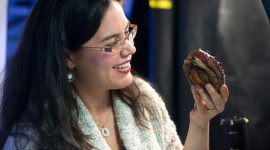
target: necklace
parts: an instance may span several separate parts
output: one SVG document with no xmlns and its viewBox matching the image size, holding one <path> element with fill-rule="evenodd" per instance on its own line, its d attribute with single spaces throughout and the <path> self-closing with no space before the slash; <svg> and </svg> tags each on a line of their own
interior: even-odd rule
<svg viewBox="0 0 270 150">
<path fill-rule="evenodd" d="M 100 121 L 99 122 L 103 125 L 101 126 L 98 124 L 96 125 L 102 128 L 101 131 L 102 135 L 106 137 L 110 135 L 110 132 L 108 128 L 105 128 L 105 126 L 108 120 L 111 113 L 111 111 L 109 111 L 107 118 L 104 124 Z"/>
</svg>

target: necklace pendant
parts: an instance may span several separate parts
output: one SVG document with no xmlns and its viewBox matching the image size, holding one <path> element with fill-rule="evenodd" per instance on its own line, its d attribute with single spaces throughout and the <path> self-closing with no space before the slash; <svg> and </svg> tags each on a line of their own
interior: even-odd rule
<svg viewBox="0 0 270 150">
<path fill-rule="evenodd" d="M 108 128 L 102 128 L 102 132 L 103 136 L 107 137 L 108 136 L 110 135 L 110 132 Z"/>
</svg>

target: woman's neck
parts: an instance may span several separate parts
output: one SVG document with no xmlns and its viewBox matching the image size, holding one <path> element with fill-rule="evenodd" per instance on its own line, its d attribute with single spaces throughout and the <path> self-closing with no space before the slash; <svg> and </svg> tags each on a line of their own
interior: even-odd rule
<svg viewBox="0 0 270 150">
<path fill-rule="evenodd" d="M 84 88 L 79 86 L 75 86 L 78 94 L 86 106 L 88 110 L 91 114 L 100 114 L 106 112 L 107 112 L 108 109 L 112 107 L 112 102 L 109 90 L 94 89 Z"/>
</svg>

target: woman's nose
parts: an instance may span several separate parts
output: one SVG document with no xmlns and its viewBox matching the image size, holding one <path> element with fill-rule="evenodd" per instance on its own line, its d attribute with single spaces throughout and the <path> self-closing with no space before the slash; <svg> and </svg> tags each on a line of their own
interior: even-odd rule
<svg viewBox="0 0 270 150">
<path fill-rule="evenodd" d="M 136 51 L 136 47 L 134 46 L 134 42 L 135 41 L 126 39 L 125 43 L 121 52 L 121 55 L 126 56 L 134 54 Z"/>
</svg>

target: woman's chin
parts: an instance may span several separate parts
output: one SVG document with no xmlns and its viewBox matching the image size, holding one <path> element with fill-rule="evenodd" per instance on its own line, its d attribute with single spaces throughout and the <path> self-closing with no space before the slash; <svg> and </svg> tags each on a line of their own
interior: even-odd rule
<svg viewBox="0 0 270 150">
<path fill-rule="evenodd" d="M 116 89 L 120 89 L 124 88 L 128 86 L 132 83 L 133 79 L 133 76 L 130 74 L 125 77 L 126 78 L 119 79 L 115 88 Z"/>
</svg>

